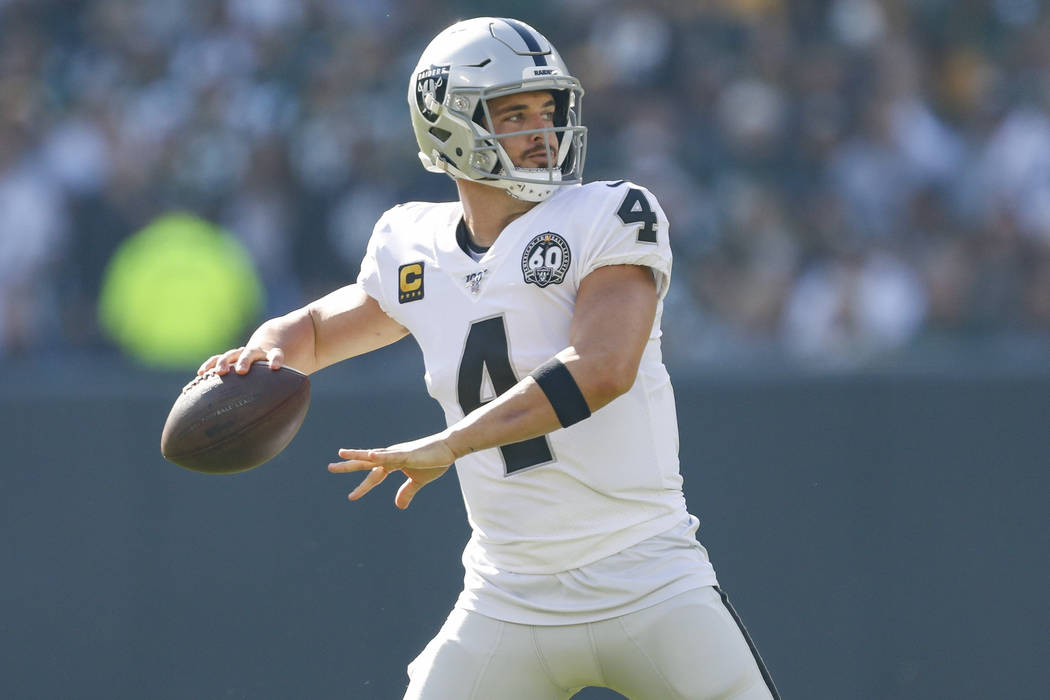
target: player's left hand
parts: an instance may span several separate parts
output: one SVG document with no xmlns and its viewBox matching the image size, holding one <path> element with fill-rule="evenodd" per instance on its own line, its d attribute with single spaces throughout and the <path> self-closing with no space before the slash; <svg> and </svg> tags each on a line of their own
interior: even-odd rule
<svg viewBox="0 0 1050 700">
<path fill-rule="evenodd" d="M 424 486 L 442 475 L 455 460 L 455 455 L 445 442 L 436 435 L 380 449 L 340 449 L 337 454 L 346 461 L 328 464 L 328 470 L 333 473 L 345 473 L 369 470 L 369 475 L 349 494 L 349 500 L 358 500 L 383 481 L 392 472 L 401 470 L 407 477 L 395 496 L 395 505 L 402 509 L 407 508 L 415 495 Z"/>
</svg>

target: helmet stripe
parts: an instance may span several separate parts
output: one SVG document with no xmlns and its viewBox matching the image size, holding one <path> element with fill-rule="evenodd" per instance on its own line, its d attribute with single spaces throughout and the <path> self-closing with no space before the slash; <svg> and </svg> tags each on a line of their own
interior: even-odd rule
<svg viewBox="0 0 1050 700">
<path fill-rule="evenodd" d="M 545 54 L 542 50 L 539 42 L 533 34 L 525 24 L 517 20 L 504 18 L 503 20 L 509 25 L 521 36 L 533 58 L 536 66 L 548 66 Z"/>
</svg>

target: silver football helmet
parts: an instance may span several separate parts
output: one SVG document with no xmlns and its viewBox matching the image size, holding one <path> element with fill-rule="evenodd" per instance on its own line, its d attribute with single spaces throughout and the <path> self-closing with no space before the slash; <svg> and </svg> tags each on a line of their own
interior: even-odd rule
<svg viewBox="0 0 1050 700">
<path fill-rule="evenodd" d="M 511 19 L 482 17 L 458 22 L 438 34 L 423 52 L 408 84 L 408 100 L 413 128 L 420 150 L 419 156 L 426 170 L 506 189 L 514 197 L 528 201 L 543 201 L 559 186 L 581 182 L 586 142 L 586 128 L 580 123 L 580 108 L 583 91 L 579 81 L 570 75 L 562 59 L 550 42 L 527 24 Z M 553 133 L 557 144 L 556 155 L 549 144 L 547 166 L 539 168 L 516 167 L 498 140 L 494 136 L 487 101 L 504 95 L 539 90 L 550 91 L 555 101 L 554 127 L 500 134 L 500 137 L 536 133 Z"/>
</svg>

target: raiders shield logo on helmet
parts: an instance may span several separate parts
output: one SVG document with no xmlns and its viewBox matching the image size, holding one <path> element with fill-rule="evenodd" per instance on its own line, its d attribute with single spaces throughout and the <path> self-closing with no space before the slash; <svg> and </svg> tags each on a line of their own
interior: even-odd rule
<svg viewBox="0 0 1050 700">
<path fill-rule="evenodd" d="M 420 70 L 416 77 L 416 97 L 417 105 L 421 113 L 428 121 L 433 122 L 438 119 L 438 108 L 443 102 L 446 94 L 450 65 L 433 65 L 427 69 Z"/>
<path fill-rule="evenodd" d="M 570 248 L 564 238 L 557 234 L 547 231 L 534 237 L 528 244 L 523 252 L 521 264 L 525 282 L 537 285 L 542 288 L 552 284 L 559 284 L 563 281 L 571 260 Z"/>
</svg>

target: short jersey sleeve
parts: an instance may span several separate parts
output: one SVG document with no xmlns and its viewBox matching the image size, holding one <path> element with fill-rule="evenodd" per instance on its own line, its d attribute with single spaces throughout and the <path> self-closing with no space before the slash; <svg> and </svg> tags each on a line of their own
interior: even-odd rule
<svg viewBox="0 0 1050 700">
<path fill-rule="evenodd" d="M 384 293 L 385 284 L 382 278 L 381 269 L 378 258 L 380 254 L 383 243 L 389 236 L 391 228 L 390 217 L 391 212 L 389 211 L 379 218 L 374 228 L 361 263 L 357 279 L 357 283 L 367 295 L 375 299 L 384 312 L 390 315 L 393 309 Z"/>
<path fill-rule="evenodd" d="M 580 279 L 601 266 L 628 264 L 647 266 L 653 270 L 660 299 L 667 293 L 671 273 L 672 257 L 669 241 L 669 226 L 667 218 L 657 199 L 646 188 L 627 182 L 615 183 L 595 183 L 594 199 L 588 206 L 594 223 L 580 261 Z"/>
</svg>

